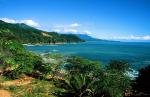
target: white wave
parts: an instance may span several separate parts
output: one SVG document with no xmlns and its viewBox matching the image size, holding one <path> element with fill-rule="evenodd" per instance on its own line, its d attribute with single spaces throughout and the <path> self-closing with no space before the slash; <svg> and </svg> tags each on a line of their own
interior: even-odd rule
<svg viewBox="0 0 150 97">
<path fill-rule="evenodd" d="M 127 71 L 126 71 L 125 75 L 126 75 L 132 79 L 135 79 L 137 76 L 138 78 L 139 72 L 131 68 Z"/>
</svg>

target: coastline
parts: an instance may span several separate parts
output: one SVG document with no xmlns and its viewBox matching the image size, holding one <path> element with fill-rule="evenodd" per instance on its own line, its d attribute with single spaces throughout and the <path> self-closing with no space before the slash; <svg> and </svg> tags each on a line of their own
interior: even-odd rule
<svg viewBox="0 0 150 97">
<path fill-rule="evenodd" d="M 83 43 L 81 42 L 60 42 L 56 43 L 26 43 L 21 45 L 28 46 L 37 46 L 50 45 L 57 45 L 70 44 L 74 44 Z"/>
</svg>

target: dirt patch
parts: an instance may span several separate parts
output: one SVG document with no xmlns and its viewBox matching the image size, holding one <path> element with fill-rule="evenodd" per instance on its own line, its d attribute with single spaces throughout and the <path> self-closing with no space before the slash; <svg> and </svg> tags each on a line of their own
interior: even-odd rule
<svg viewBox="0 0 150 97">
<path fill-rule="evenodd" d="M 28 76 L 15 80 L 9 81 L 6 81 L 2 83 L 0 83 L 0 86 L 19 86 L 26 85 L 30 83 L 31 83 L 32 79 L 31 77 L 26 77 Z"/>
<path fill-rule="evenodd" d="M 5 90 L 0 90 L 0 97 L 11 97 L 11 93 L 9 91 Z"/>
</svg>

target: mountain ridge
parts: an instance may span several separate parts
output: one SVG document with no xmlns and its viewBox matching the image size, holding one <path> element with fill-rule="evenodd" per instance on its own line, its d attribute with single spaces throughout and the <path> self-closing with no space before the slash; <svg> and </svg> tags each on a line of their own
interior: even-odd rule
<svg viewBox="0 0 150 97">
<path fill-rule="evenodd" d="M 84 40 L 79 38 L 78 36 L 71 34 L 60 34 L 56 32 L 49 32 L 37 29 L 33 27 L 27 25 L 23 23 L 17 23 L 13 24 L 11 23 L 7 23 L 1 20 L 0 21 L 0 36 L 1 38 L 5 38 L 16 39 L 16 40 L 21 42 L 22 43 L 29 43 L 33 44 L 40 43 L 50 43 L 48 44 L 55 43 L 53 44 L 58 43 L 62 43 L 79 42 L 84 42 Z"/>
</svg>

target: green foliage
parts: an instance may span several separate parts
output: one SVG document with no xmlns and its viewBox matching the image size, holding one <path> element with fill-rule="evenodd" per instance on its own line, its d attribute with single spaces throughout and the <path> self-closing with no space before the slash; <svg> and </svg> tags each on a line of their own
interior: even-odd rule
<svg viewBox="0 0 150 97">
<path fill-rule="evenodd" d="M 61 82 L 62 83 L 57 85 L 62 85 L 59 87 L 63 87 L 66 91 L 65 91 L 61 93 L 59 93 L 59 96 L 64 97 L 73 97 L 71 96 L 78 97 L 84 97 L 89 96 L 91 91 L 90 90 L 91 87 L 93 87 L 93 84 L 97 81 L 86 75 L 80 74 L 79 74 L 80 75 L 72 76 L 68 77 L 65 81 Z"/>
<path fill-rule="evenodd" d="M 112 97 L 123 97 L 124 94 L 126 90 L 131 90 L 131 82 L 130 78 L 124 75 L 125 74 L 117 71 L 111 70 L 109 70 L 109 72 L 108 70 L 104 76 L 104 79 L 103 86 L 104 84 L 103 89 L 108 92 L 111 96 Z"/>
<path fill-rule="evenodd" d="M 0 43 L 1 51 L 2 56 L 1 54 L 2 59 L 1 57 L 1 63 L 3 63 L 3 69 L 4 75 L 10 78 L 14 79 L 19 77 L 19 75 L 24 74 L 29 74 L 36 71 L 43 72 L 44 72 L 46 71 L 42 69 L 44 68 L 45 69 L 43 65 L 42 58 L 36 54 L 26 51 L 24 47 L 18 42 L 14 40 L 7 40 L 1 39 Z"/>
<path fill-rule="evenodd" d="M 68 72 L 69 71 L 70 74 L 93 74 L 97 71 L 100 70 L 101 66 L 100 66 L 99 62 L 92 61 L 82 58 L 74 56 L 72 57 L 71 57 L 67 59 L 67 63 L 65 64 L 65 68 Z"/>
<path fill-rule="evenodd" d="M 119 60 L 112 60 L 106 68 L 106 73 L 104 77 L 105 77 L 105 81 L 107 81 L 103 84 L 105 84 L 104 88 L 106 92 L 107 91 L 112 97 L 122 97 L 124 94 L 126 90 L 131 90 L 131 81 L 129 77 L 125 75 L 125 73 L 129 68 L 129 64 L 127 62 Z"/>
<path fill-rule="evenodd" d="M 129 69 L 129 64 L 127 62 L 118 60 L 112 60 L 111 62 L 110 60 L 109 66 L 108 64 L 107 69 L 110 69 L 113 70 L 111 69 L 119 71 L 124 72 Z"/>
<path fill-rule="evenodd" d="M 4 54 L 7 55 L 5 54 L 9 54 L 6 56 L 12 55 L 10 54 L 15 54 L 13 55 L 24 52 L 25 50 L 26 49 L 22 46 L 24 45 L 22 45 L 18 42 L 14 40 L 12 40 L 0 39 L 0 47 L 1 47 L 0 51 Z"/>
<path fill-rule="evenodd" d="M 126 90 L 130 90 L 131 89 L 130 84 L 131 83 L 129 77 L 126 76 L 123 72 L 116 69 L 105 69 L 101 68 L 100 64 L 99 64 L 96 62 L 91 61 L 78 57 L 72 57 L 67 60 L 68 64 L 65 65 L 65 67 L 68 72 L 68 74 L 64 81 L 57 82 L 60 84 L 55 84 L 59 87 L 61 87 L 67 91 L 61 93 L 57 93 L 62 97 L 72 97 L 70 96 L 79 97 L 123 97 Z"/>
</svg>

